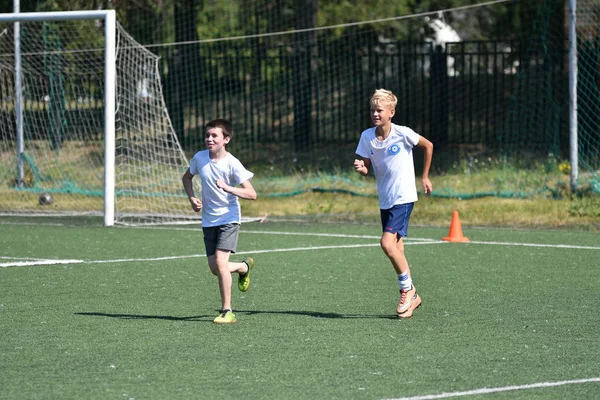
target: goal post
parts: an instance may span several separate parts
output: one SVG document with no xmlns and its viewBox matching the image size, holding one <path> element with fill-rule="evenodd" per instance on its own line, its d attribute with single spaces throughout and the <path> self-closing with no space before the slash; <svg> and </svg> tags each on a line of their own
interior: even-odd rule
<svg viewBox="0 0 600 400">
<path fill-rule="evenodd" d="M 568 17 L 569 60 L 569 124 L 570 168 L 570 187 L 574 193 L 577 189 L 579 172 L 578 149 L 577 114 L 577 44 L 576 21 L 576 12 L 577 4 L 576 0 L 569 0 Z"/>
<path fill-rule="evenodd" d="M 123 224 L 146 224 L 198 221 L 198 216 L 191 211 L 181 184 L 181 176 L 189 164 L 169 119 L 163 97 L 157 56 L 138 43 L 117 23 L 114 9 L 93 11 L 46 12 L 0 14 L 0 148 L 0 191 L 7 200 L 0 205 L 0 213 L 14 215 L 103 215 L 104 225 Z M 52 204 L 38 204 L 38 196 L 48 192 L 53 200 Z"/>
<path fill-rule="evenodd" d="M 75 20 L 81 19 L 90 20 L 100 20 L 104 21 L 105 46 L 104 51 L 104 67 L 105 71 L 104 82 L 104 129 L 105 153 L 104 208 L 104 225 L 109 226 L 114 225 L 114 196 L 115 176 L 114 172 L 115 134 L 115 79 L 116 61 L 115 52 L 116 48 L 115 41 L 116 14 L 114 10 L 100 10 L 94 11 L 42 12 L 26 13 L 0 14 L 0 23 L 5 22 L 50 21 Z M 16 118 L 17 144 L 17 160 L 19 164 L 18 179 L 18 186 L 22 185 L 23 174 L 22 169 L 23 145 L 23 117 Z M 15 57 L 18 61 L 15 66 L 15 91 L 16 99 L 23 99 L 22 94 L 20 62 L 21 55 L 17 53 Z M 20 23 L 15 31 L 15 52 L 20 52 L 20 34 L 18 30 Z M 22 101 L 16 101 L 15 110 L 16 115 L 22 115 Z"/>
</svg>

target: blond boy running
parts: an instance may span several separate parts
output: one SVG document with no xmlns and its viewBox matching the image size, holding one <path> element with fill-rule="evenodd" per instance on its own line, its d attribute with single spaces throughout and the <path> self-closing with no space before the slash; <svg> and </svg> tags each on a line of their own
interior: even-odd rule
<svg viewBox="0 0 600 400">
<path fill-rule="evenodd" d="M 202 225 L 206 252 L 210 271 L 218 277 L 221 300 L 221 311 L 213 322 L 220 324 L 235 323 L 236 319 L 231 307 L 232 273 L 238 273 L 238 289 L 243 292 L 247 291 L 250 285 L 250 273 L 255 261 L 249 257 L 240 262 L 229 262 L 230 254 L 236 251 L 241 220 L 239 199 L 255 200 L 257 195 L 250 181 L 254 174 L 247 170 L 238 159 L 226 150 L 226 146 L 230 141 L 233 135 L 231 124 L 225 119 L 216 119 L 206 124 L 205 143 L 208 149 L 197 152 L 190 162 L 190 166 L 182 177 L 182 182 L 192 208 L 196 212 L 202 211 Z M 202 199 L 195 197 L 192 180 L 195 175 L 199 175 L 201 180 Z"/>
<path fill-rule="evenodd" d="M 360 159 L 354 159 L 354 170 L 365 177 L 372 165 L 377 185 L 383 231 L 380 242 L 381 248 L 390 261 L 397 274 L 400 291 L 400 298 L 396 310 L 398 318 L 407 318 L 412 316 L 413 312 L 421 303 L 421 298 L 417 293 L 411 277 L 409 265 L 405 256 L 403 239 L 407 234 L 409 220 L 417 195 L 412 149 L 416 145 L 424 150 L 422 186 L 426 195 L 431 194 L 432 186 L 428 176 L 433 152 L 433 144 L 428 140 L 407 127 L 396 125 L 392 121 L 397 103 L 397 98 L 390 90 L 380 89 L 374 92 L 370 101 L 371 120 L 375 126 L 362 132 L 356 151 Z"/>
</svg>

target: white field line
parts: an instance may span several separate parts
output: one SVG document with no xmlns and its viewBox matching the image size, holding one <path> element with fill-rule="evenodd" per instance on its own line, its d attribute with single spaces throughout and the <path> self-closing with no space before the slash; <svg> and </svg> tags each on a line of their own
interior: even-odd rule
<svg viewBox="0 0 600 400">
<path fill-rule="evenodd" d="M 303 236 L 326 237 L 354 238 L 359 239 L 374 239 L 379 240 L 381 236 L 369 235 L 332 234 L 322 233 L 287 232 L 271 231 L 259 231 L 245 230 L 241 229 L 239 233 L 257 234 L 291 236 Z M 470 244 L 499 245 L 508 246 L 518 246 L 548 248 L 562 248 L 577 249 L 600 250 L 600 246 L 587 246 L 573 245 L 551 244 L 522 243 L 516 242 L 475 241 L 469 241 Z M 447 243 L 451 243 L 436 239 L 426 238 L 417 238 L 405 237 L 404 240 L 407 244 L 418 244 L 412 242 Z M 154 229 L 194 230 L 203 230 L 200 228 L 157 228 L 153 228 Z"/>
<path fill-rule="evenodd" d="M 587 246 L 573 245 L 551 244 L 539 244 L 527 243 L 505 242 L 498 242 L 476 241 L 472 241 L 468 243 L 477 244 L 492 245 L 515 246 L 533 247 L 548 248 L 556 248 L 579 249 L 596 250 L 600 250 L 600 246 Z"/>
<path fill-rule="evenodd" d="M 326 237 L 354 238 L 361 239 L 380 239 L 381 236 L 367 235 L 338 234 L 318 233 L 289 232 L 267 231 L 254 231 L 240 230 L 240 233 L 259 234 L 271 235 L 294 236 L 303 236 Z M 415 238 L 414 240 L 432 241 L 432 239 L 421 239 Z"/>
<path fill-rule="evenodd" d="M 114 263 L 137 262 L 147 262 L 164 261 L 180 259 L 199 258 L 207 257 L 205 254 L 190 254 L 192 255 L 171 256 L 148 258 L 131 258 L 100 260 L 76 260 L 68 259 L 64 260 L 60 259 L 22 259 L 15 257 L 1 257 L 5 259 L 22 260 L 24 261 L 16 261 L 0 263 L 0 268 L 24 266 L 50 265 L 65 264 L 91 264 Z M 378 247 L 379 243 L 371 243 L 367 244 L 340 245 L 324 246 L 315 246 L 291 248 L 273 249 L 246 251 L 235 253 L 240 255 L 249 254 L 274 253 L 281 252 L 304 251 L 309 251 L 348 248 L 374 247 Z M 416 243 L 410 243 L 410 245 L 425 244 L 440 244 L 444 242 L 420 242 Z"/>
<path fill-rule="evenodd" d="M 28 225 L 41 226 L 39 225 L 48 226 L 65 226 L 64 224 L 60 223 L 43 223 L 43 224 L 32 222 L 8 222 L 0 221 L 0 225 Z M 1 217 L 3 215 L 1 214 L 0 214 Z"/>
<path fill-rule="evenodd" d="M 24 258 L 15 257 L 9 256 L 0 256 L 0 259 L 4 259 L 11 260 L 18 259 L 35 260 L 42 260 L 44 259 L 30 257 Z"/>
<path fill-rule="evenodd" d="M 324 237 L 356 238 L 359 239 L 380 239 L 381 236 L 371 235 L 362 235 L 340 234 L 317 233 L 303 232 L 292 232 L 270 231 L 257 231 L 241 229 L 240 234 L 261 234 L 270 235 L 293 236 L 301 236 Z M 157 229 L 174 230 L 197 231 L 202 231 L 202 228 L 182 228 L 160 227 L 150 227 L 144 229 Z M 424 241 L 433 242 L 437 241 L 436 239 L 422 238 L 413 238 L 405 237 L 404 241 Z"/>
<path fill-rule="evenodd" d="M 577 384 L 582 384 L 600 382 L 600 377 L 594 377 L 592 378 L 582 379 L 551 382 L 542 382 L 538 383 L 514 386 L 509 386 L 493 388 L 483 388 L 466 391 L 442 393 L 438 394 L 388 399 L 386 400 L 428 400 L 443 399 L 457 397 L 461 397 L 494 393 L 501 392 L 525 390 L 550 387 Z"/>
<path fill-rule="evenodd" d="M 326 237 L 354 238 L 361 239 L 374 239 L 379 240 L 381 236 L 379 235 L 361 235 L 339 234 L 316 233 L 304 232 L 291 232 L 269 231 L 255 231 L 241 229 L 240 233 L 291 236 L 303 236 Z M 508 246 L 518 246 L 548 248 L 562 248 L 577 249 L 600 250 L 600 246 L 587 246 L 573 245 L 551 244 L 522 243 L 516 242 L 475 241 L 469 241 L 470 244 L 499 245 Z M 404 240 L 407 244 L 417 244 L 415 243 L 408 243 L 414 241 L 419 242 L 442 243 L 451 243 L 436 239 L 426 238 L 417 238 L 405 237 Z M 156 227 L 146 228 L 149 229 L 162 229 L 185 230 L 192 230 L 201 231 L 201 228 L 178 228 Z"/>
<path fill-rule="evenodd" d="M 41 259 L 10 257 L 2 256 L 0 259 L 7 259 L 14 260 L 10 262 L 0 263 L 0 268 L 26 266 L 69 264 L 93 264 L 104 263 L 147 262 L 206 257 L 205 254 L 193 254 L 191 255 L 158 257 L 152 258 L 127 258 L 121 259 L 99 260 L 55 259 Z M 338 245 L 324 246 L 315 246 L 277 249 L 257 250 L 241 252 L 235 254 L 254 254 L 284 252 L 325 250 L 332 249 L 348 248 L 377 247 L 380 243 L 371 243 L 367 244 Z M 489 245 L 520 246 L 546 248 L 562 248 L 592 250 L 600 250 L 600 247 L 594 246 L 561 245 L 503 242 L 473 241 L 469 244 Z M 408 242 L 404 245 L 417 245 L 432 244 L 461 245 L 439 240 L 420 238 L 414 238 L 415 242 Z M 334 235 L 338 237 L 346 237 L 359 238 L 359 236 L 345 235 Z M 320 236 L 332 236 L 325 234 L 309 234 Z M 282 234 L 279 232 L 270 232 L 266 234 Z M 374 237 L 361 237 L 360 238 L 374 238 Z M 266 233 L 264 232 L 255 232 L 258 233 Z"/>
<path fill-rule="evenodd" d="M 74 264 L 80 264 L 86 262 L 82 260 L 63 259 L 51 260 L 43 260 L 35 259 L 37 260 L 23 261 L 17 261 L 4 263 L 0 263 L 0 268 L 12 267 L 33 266 L 45 265 Z"/>
</svg>

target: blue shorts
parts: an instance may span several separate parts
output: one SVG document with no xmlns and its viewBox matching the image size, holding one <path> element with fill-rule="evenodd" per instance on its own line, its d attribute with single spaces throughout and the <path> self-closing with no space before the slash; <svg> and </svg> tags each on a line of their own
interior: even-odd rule
<svg viewBox="0 0 600 400">
<path fill-rule="evenodd" d="M 398 237 L 406 237 L 407 235 L 409 220 L 415 203 L 409 203 L 405 204 L 395 205 L 389 209 L 382 209 L 380 210 L 383 232 L 396 233 Z"/>
</svg>

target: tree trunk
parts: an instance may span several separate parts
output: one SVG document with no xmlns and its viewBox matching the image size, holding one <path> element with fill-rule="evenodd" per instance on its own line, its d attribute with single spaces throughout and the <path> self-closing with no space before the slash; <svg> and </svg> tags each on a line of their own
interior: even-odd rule
<svg viewBox="0 0 600 400">
<path fill-rule="evenodd" d="M 313 74 L 316 67 L 314 60 L 316 52 L 316 35 L 314 31 L 299 33 L 295 48 L 294 79 L 294 136 L 295 150 L 299 152 L 310 150 L 311 134 L 311 119 L 313 84 Z M 296 29 L 308 29 L 316 27 L 317 0 L 296 0 Z"/>
<path fill-rule="evenodd" d="M 195 138 L 188 138 L 185 131 L 185 122 L 186 108 L 197 101 L 197 97 L 201 92 L 199 85 L 201 81 L 201 76 L 198 47 L 198 43 L 190 44 L 199 40 L 196 29 L 196 13 L 194 0 L 176 0 L 174 6 L 175 42 L 180 43 L 184 42 L 188 44 L 177 45 L 168 62 L 169 72 L 167 80 L 167 98 L 168 110 L 176 133 L 181 143 L 189 144 Z"/>
</svg>

